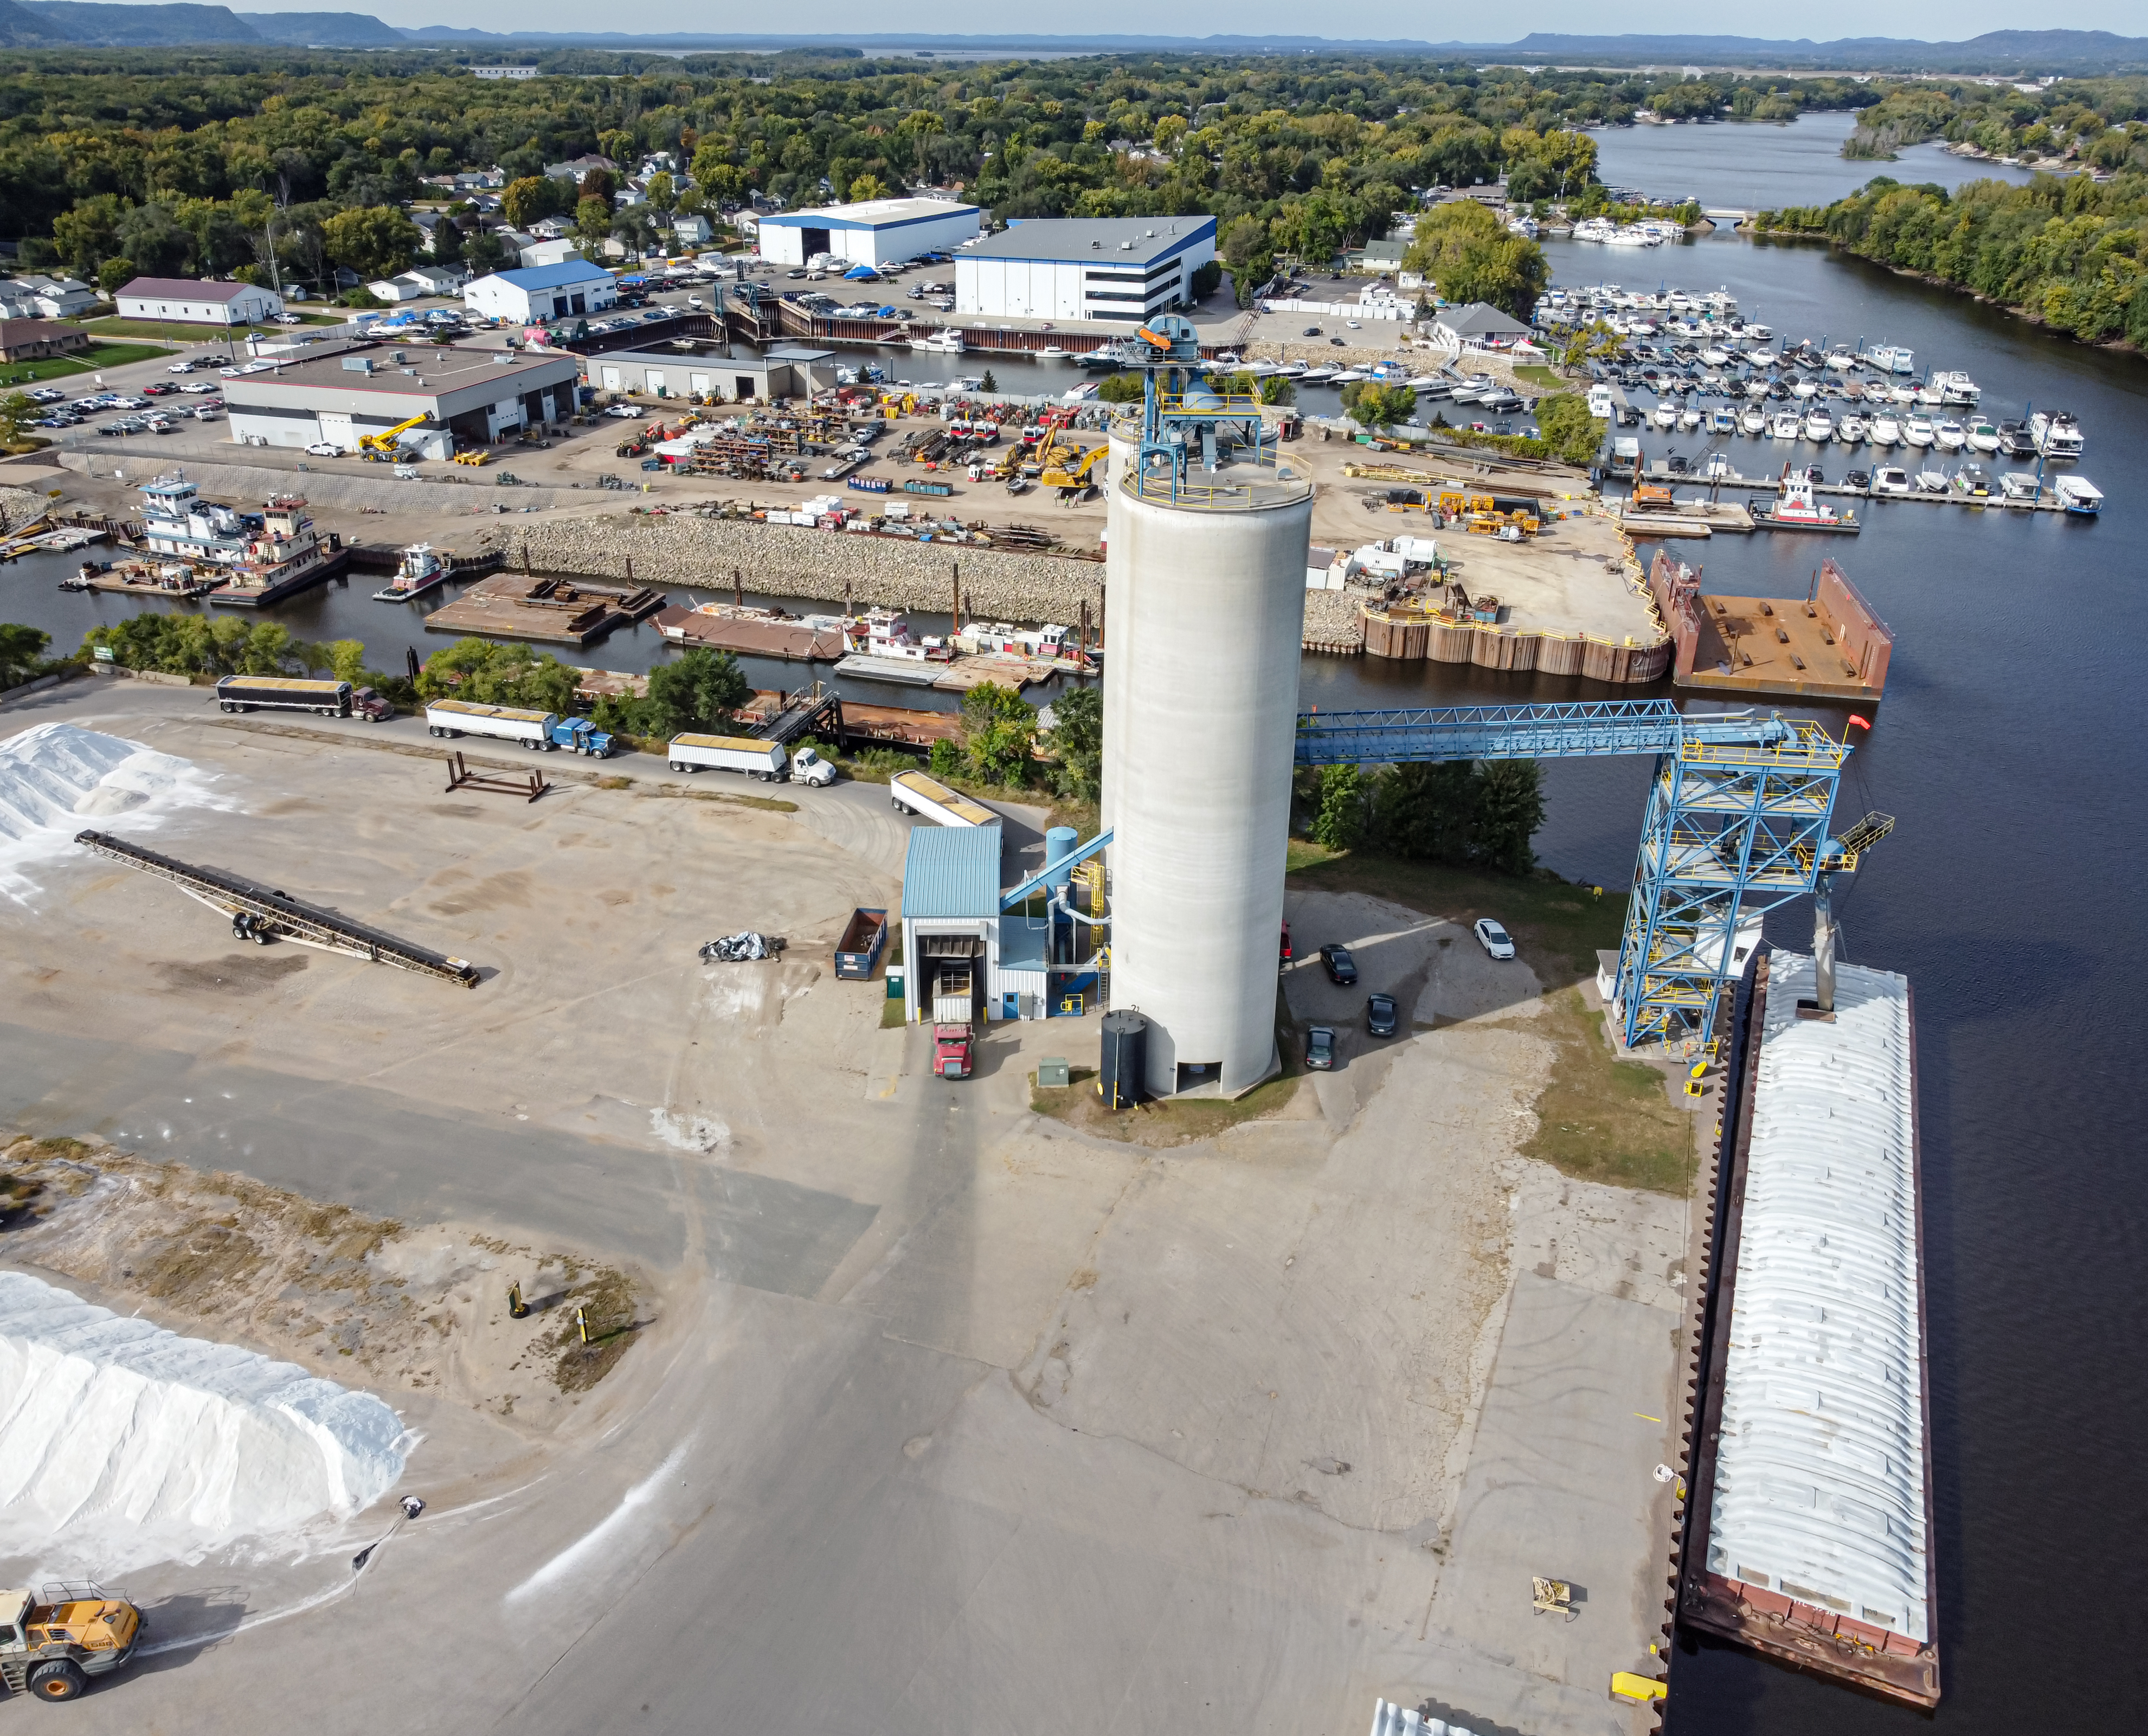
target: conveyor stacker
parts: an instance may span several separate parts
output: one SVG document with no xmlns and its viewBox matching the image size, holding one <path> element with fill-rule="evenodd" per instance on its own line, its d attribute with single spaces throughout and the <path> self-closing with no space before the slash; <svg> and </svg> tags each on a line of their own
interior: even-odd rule
<svg viewBox="0 0 2148 1736">
<path fill-rule="evenodd" d="M 230 917 L 235 937 L 260 944 L 279 938 L 472 986 L 479 981 L 476 969 L 469 962 L 428 950 L 214 868 L 189 865 L 94 830 L 83 830 L 74 841 L 98 854 L 172 882 L 188 896 Z"/>
</svg>

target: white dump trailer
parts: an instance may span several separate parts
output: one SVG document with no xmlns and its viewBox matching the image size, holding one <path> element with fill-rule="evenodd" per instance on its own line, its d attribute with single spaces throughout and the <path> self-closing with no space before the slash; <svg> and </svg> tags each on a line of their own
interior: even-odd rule
<svg viewBox="0 0 2148 1736">
<path fill-rule="evenodd" d="M 695 771 L 704 767 L 745 773 L 766 781 L 784 780 L 787 776 L 787 755 L 781 744 L 750 737 L 726 737 L 688 733 L 671 739 L 668 751 L 669 767 L 675 771 Z"/>
<path fill-rule="evenodd" d="M 424 710 L 429 735 L 438 737 L 480 736 L 519 742 L 531 750 L 550 750 L 555 745 L 553 730 L 559 720 L 556 715 L 538 710 L 457 700 L 429 701 Z"/>
<path fill-rule="evenodd" d="M 890 783 L 891 802 L 896 809 L 930 820 L 945 827 L 972 827 L 999 825 L 1000 815 L 921 772 L 907 771 L 895 775 Z"/>
</svg>

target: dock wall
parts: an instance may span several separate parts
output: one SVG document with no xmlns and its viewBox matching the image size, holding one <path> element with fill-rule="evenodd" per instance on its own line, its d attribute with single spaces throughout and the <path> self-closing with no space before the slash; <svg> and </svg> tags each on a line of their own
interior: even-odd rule
<svg viewBox="0 0 2148 1736">
<path fill-rule="evenodd" d="M 1621 685 L 1643 684 L 1658 680 L 1670 665 L 1674 640 L 1661 636 L 1646 642 L 1620 641 L 1586 635 L 1450 620 L 1425 611 L 1361 604 L 1367 654 L 1397 660 L 1470 665 L 1488 669 L 1581 677 Z"/>
</svg>

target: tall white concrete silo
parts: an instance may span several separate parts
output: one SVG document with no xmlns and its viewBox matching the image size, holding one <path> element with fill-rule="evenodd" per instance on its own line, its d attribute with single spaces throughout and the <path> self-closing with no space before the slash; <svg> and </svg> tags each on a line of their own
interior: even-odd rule
<svg viewBox="0 0 2148 1736">
<path fill-rule="evenodd" d="M 1217 1081 L 1231 1094 L 1257 1083 L 1275 1063 L 1274 1021 L 1312 489 L 1272 464 L 1237 466 L 1177 489 L 1128 464 L 1109 488 L 1102 819 L 1113 831 L 1111 1006 L 1140 1012 L 1147 1020 L 1147 1084 L 1157 1096 Z"/>
</svg>

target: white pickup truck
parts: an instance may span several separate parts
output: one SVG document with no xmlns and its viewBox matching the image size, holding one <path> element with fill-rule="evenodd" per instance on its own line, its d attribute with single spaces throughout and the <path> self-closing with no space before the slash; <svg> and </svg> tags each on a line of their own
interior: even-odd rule
<svg viewBox="0 0 2148 1736">
<path fill-rule="evenodd" d="M 785 780 L 789 775 L 786 751 L 780 744 L 748 737 L 726 737 L 689 733 L 672 738 L 666 754 L 671 771 L 690 772 L 706 768 L 741 772 L 766 781 Z"/>
</svg>

